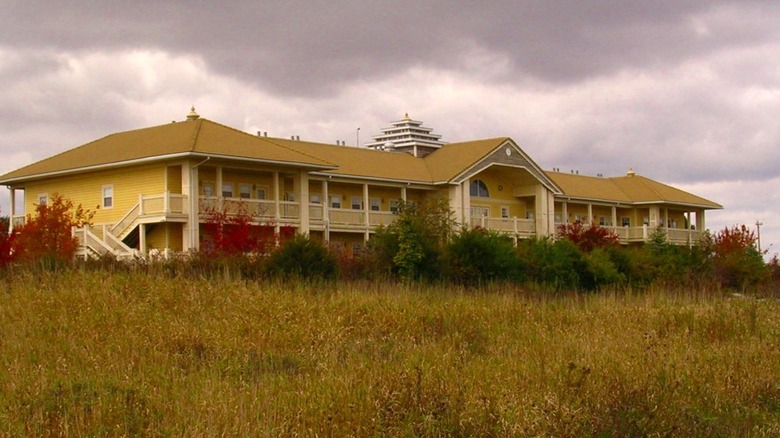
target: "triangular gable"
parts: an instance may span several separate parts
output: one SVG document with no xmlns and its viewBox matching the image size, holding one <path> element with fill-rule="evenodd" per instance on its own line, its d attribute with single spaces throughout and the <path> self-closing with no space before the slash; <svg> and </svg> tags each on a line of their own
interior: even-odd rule
<svg viewBox="0 0 780 438">
<path fill-rule="evenodd" d="M 544 186 L 555 194 L 562 194 L 563 192 L 554 181 L 550 179 L 537 163 L 536 163 L 510 138 L 504 138 L 506 139 L 477 161 L 453 177 L 449 182 L 456 183 L 460 183 L 492 166 L 501 166 L 525 169 Z"/>
</svg>

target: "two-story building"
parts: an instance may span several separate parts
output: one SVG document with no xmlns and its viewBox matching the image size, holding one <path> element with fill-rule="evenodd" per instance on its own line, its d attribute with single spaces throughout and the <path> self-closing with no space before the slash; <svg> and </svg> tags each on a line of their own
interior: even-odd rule
<svg viewBox="0 0 780 438">
<path fill-rule="evenodd" d="M 262 133 L 253 135 L 200 117 L 192 110 L 185 121 L 113 134 L 0 176 L 0 183 L 10 187 L 13 228 L 21 223 L 55 192 L 96 212 L 91 228 L 76 231 L 86 254 L 144 254 L 151 249 L 175 251 L 198 250 L 203 241 L 205 213 L 210 209 L 234 211 L 240 204 L 258 226 L 291 227 L 326 241 L 352 246 L 361 246 L 378 226 L 391 224 L 400 201 L 420 202 L 431 197 L 447 198 L 457 224 L 497 230 L 518 238 L 554 235 L 558 225 L 573 222 L 595 223 L 616 230 L 623 243 L 644 242 L 653 228 L 664 228 L 670 240 L 679 243 L 696 242 L 705 228 L 705 210 L 722 208 L 719 204 L 630 172 L 625 176 L 611 178 L 583 176 L 572 172 L 544 171 L 509 137 L 446 144 L 420 122 L 405 116 L 361 148 L 268 137 Z M 15 205 L 21 196 L 24 205 Z"/>
</svg>

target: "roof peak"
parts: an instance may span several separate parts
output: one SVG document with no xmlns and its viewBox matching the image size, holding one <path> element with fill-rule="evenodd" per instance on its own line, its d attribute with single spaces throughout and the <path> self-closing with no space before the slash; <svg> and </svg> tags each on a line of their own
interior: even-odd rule
<svg viewBox="0 0 780 438">
<path fill-rule="evenodd" d="M 195 108 L 193 104 L 190 111 L 188 115 L 187 113 L 186 119 L 189 121 L 193 121 L 197 120 L 200 116 L 199 115 L 195 110 Z"/>
</svg>

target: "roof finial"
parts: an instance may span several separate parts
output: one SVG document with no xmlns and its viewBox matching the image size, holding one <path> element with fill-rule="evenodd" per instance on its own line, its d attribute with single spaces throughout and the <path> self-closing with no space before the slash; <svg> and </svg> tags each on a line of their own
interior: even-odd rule
<svg viewBox="0 0 780 438">
<path fill-rule="evenodd" d="M 636 174 L 633 169 L 634 168 L 629 168 L 628 173 L 627 171 L 626 176 L 632 177 L 636 175 Z"/>
<path fill-rule="evenodd" d="M 197 120 L 200 116 L 195 111 L 194 105 L 193 107 L 192 105 L 190 113 L 186 117 L 188 121 L 193 121 Z"/>
<path fill-rule="evenodd" d="M 410 118 L 408 112 L 406 112 L 404 116 L 404 120 L 410 120 Z"/>
</svg>

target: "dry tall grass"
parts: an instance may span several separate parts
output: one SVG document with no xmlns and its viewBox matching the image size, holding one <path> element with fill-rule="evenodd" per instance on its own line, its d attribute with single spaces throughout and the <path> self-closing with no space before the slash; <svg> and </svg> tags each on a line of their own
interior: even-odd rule
<svg viewBox="0 0 780 438">
<path fill-rule="evenodd" d="M 3 279 L 0 306 L 0 431 L 5 436 L 161 435 L 166 436 L 270 436 L 303 435 L 479 436 L 698 435 L 718 436 L 780 433 L 780 305 L 776 302 L 698 293 L 607 294 L 551 297 L 495 287 L 489 291 L 448 290 L 442 287 L 357 284 L 304 285 L 156 278 L 138 274 L 76 272 L 48 274 L 22 273 Z"/>
</svg>

